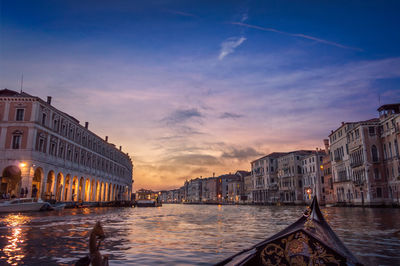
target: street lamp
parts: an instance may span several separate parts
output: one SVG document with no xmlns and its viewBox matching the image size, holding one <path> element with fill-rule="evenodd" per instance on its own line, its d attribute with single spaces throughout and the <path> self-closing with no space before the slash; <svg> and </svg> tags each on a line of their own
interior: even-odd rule
<svg viewBox="0 0 400 266">
<path fill-rule="evenodd" d="M 308 193 L 308 198 L 311 199 L 312 189 L 310 188 L 309 187 L 306 191 L 307 195 Z"/>
</svg>

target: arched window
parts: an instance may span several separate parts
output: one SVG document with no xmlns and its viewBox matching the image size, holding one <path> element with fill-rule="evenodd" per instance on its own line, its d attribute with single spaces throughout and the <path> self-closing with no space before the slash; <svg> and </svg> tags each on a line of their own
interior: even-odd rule
<svg viewBox="0 0 400 266">
<path fill-rule="evenodd" d="M 371 150 L 372 154 L 372 158 L 373 162 L 377 162 L 379 160 L 377 148 L 375 145 L 372 145 Z"/>
<path fill-rule="evenodd" d="M 394 140 L 394 145 L 396 156 L 399 157 L 399 151 L 397 139 Z"/>
</svg>

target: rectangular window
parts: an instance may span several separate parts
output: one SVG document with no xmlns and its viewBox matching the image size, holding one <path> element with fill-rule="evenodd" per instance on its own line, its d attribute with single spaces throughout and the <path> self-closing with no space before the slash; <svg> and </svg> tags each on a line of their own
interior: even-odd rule
<svg viewBox="0 0 400 266">
<path fill-rule="evenodd" d="M 44 152 L 44 139 L 40 138 L 39 141 L 39 151 Z"/>
<path fill-rule="evenodd" d="M 46 118 L 47 116 L 44 112 L 42 115 L 42 121 L 41 121 L 43 126 L 47 125 L 46 124 Z"/>
<path fill-rule="evenodd" d="M 16 112 L 16 121 L 23 121 L 24 119 L 24 109 L 17 109 Z"/>
<path fill-rule="evenodd" d="M 19 135 L 14 135 L 12 141 L 12 149 L 20 149 L 21 143 L 21 136 Z"/>
<path fill-rule="evenodd" d="M 378 187 L 376 190 L 377 194 L 377 198 L 382 198 L 382 189 Z"/>
<path fill-rule="evenodd" d="M 374 127 L 370 127 L 368 128 L 369 134 L 370 136 L 374 136 L 375 134 L 375 128 Z"/>
</svg>

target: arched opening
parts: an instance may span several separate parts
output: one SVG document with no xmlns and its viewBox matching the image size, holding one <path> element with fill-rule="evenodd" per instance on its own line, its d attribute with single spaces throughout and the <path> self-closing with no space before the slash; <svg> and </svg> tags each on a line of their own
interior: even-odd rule
<svg viewBox="0 0 400 266">
<path fill-rule="evenodd" d="M 44 199 L 47 200 L 51 200 L 54 196 L 53 192 L 53 188 L 55 176 L 54 171 L 50 170 L 52 171 L 49 171 L 47 178 L 45 192 Z"/>
<path fill-rule="evenodd" d="M 21 189 L 21 170 L 16 166 L 7 166 L 3 171 L 1 181 L 0 190 L 1 194 L 6 193 L 4 194 L 10 197 L 14 198 L 19 196 L 19 193 Z"/>
<path fill-rule="evenodd" d="M 78 201 L 80 201 L 81 203 L 82 199 L 84 184 L 84 179 L 85 178 L 81 177 L 79 182 L 78 195 Z"/>
<path fill-rule="evenodd" d="M 104 197 L 104 201 L 108 201 L 108 183 L 105 183 L 105 188 Z"/>
<path fill-rule="evenodd" d="M 33 178 L 32 183 L 32 189 L 31 187 L 32 194 L 32 198 L 39 198 L 40 193 L 41 193 L 40 189 L 41 187 L 41 183 L 43 176 L 43 172 L 42 168 L 39 167 L 35 169 Z"/>
<path fill-rule="evenodd" d="M 95 202 L 99 201 L 100 191 L 100 184 L 98 180 L 96 183 L 95 201 L 97 201 Z"/>
<path fill-rule="evenodd" d="M 73 178 L 72 185 L 72 201 L 77 201 L 78 197 L 77 198 L 78 188 L 78 179 L 75 175 Z"/>
<path fill-rule="evenodd" d="M 105 183 L 101 182 L 100 191 L 100 197 L 99 201 L 104 201 L 104 184 Z"/>
<path fill-rule="evenodd" d="M 93 180 L 91 181 L 90 192 L 90 201 L 95 201 L 95 190 L 94 188 L 95 184 L 95 180 Z"/>
<path fill-rule="evenodd" d="M 66 177 L 65 185 L 64 194 L 64 201 L 68 201 L 70 200 L 69 197 L 69 189 L 71 181 L 70 178 L 71 180 L 69 173 Z"/>
<path fill-rule="evenodd" d="M 111 201 L 112 200 L 111 195 L 112 197 L 112 185 L 110 182 L 108 192 L 108 201 Z"/>
<path fill-rule="evenodd" d="M 56 189 L 55 198 L 56 196 L 56 201 L 61 201 L 62 199 L 62 192 L 64 184 L 63 183 L 63 177 L 62 173 L 59 173 L 57 176 Z"/>
<path fill-rule="evenodd" d="M 90 201 L 90 181 L 88 178 L 85 183 L 85 194 L 84 201 Z"/>
</svg>

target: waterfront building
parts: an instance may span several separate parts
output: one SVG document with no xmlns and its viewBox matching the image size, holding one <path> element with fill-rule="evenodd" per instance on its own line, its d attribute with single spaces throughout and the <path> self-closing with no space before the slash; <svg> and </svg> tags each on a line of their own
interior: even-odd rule
<svg viewBox="0 0 400 266">
<path fill-rule="evenodd" d="M 185 201 L 185 187 L 183 186 L 179 188 L 178 195 L 178 202 L 181 203 Z"/>
<path fill-rule="evenodd" d="M 277 202 L 280 198 L 278 190 L 278 158 L 288 153 L 275 152 L 270 154 L 251 162 L 252 173 L 253 179 L 253 187 L 252 198 L 255 203 L 266 203 Z"/>
<path fill-rule="evenodd" d="M 346 203 L 351 203 L 353 198 L 354 185 L 352 181 L 352 175 L 350 165 L 350 159 L 348 146 L 347 139 L 347 132 L 353 128 L 357 123 L 351 122 L 346 123 L 342 122 L 342 125 L 337 129 L 331 132 L 329 136 L 330 142 L 330 148 L 331 162 L 333 182 L 335 202 L 343 204 Z"/>
<path fill-rule="evenodd" d="M 217 190 L 218 181 L 216 177 L 211 177 L 203 179 L 202 184 L 202 202 L 216 202 L 218 201 L 218 197 Z"/>
<path fill-rule="evenodd" d="M 317 196 L 318 199 L 322 199 L 322 196 L 324 192 L 324 186 L 323 188 L 324 183 L 323 168 L 323 158 L 325 155 L 325 151 L 316 149 L 316 151 L 309 155 L 304 156 L 302 160 L 302 172 L 303 194 L 303 199 L 306 204 L 310 204 L 314 196 Z"/>
<path fill-rule="evenodd" d="M 218 177 L 217 188 L 218 197 L 219 201 L 224 202 L 230 202 L 228 192 L 229 186 L 228 186 L 230 182 L 235 182 L 240 181 L 240 177 L 239 175 L 228 173 L 230 174 L 225 174 Z"/>
<path fill-rule="evenodd" d="M 202 200 L 202 180 L 201 178 L 198 178 L 187 181 L 187 199 L 186 197 L 187 202 L 196 203 L 201 202 Z"/>
<path fill-rule="evenodd" d="M 400 158 L 399 154 L 400 132 L 400 103 L 392 104 L 383 105 L 378 108 L 379 113 L 380 133 L 380 139 L 382 146 L 383 156 L 379 157 L 378 161 L 382 162 L 383 172 L 381 179 L 386 179 L 388 183 L 388 196 L 392 204 L 400 205 Z M 383 191 L 383 196 L 385 196 L 385 191 Z"/>
<path fill-rule="evenodd" d="M 253 196 L 252 198 L 253 190 L 253 179 L 250 171 L 249 174 L 245 176 L 244 175 L 243 182 L 243 193 L 242 198 L 244 202 L 251 203 L 253 202 Z"/>
<path fill-rule="evenodd" d="M 388 201 L 388 195 L 387 180 L 384 175 L 383 168 L 383 164 L 379 162 L 382 157 L 382 153 L 379 134 L 379 119 L 366 120 L 368 121 L 361 121 L 354 125 L 347 133 L 347 143 L 349 152 L 350 160 L 351 175 L 353 183 L 353 191 L 351 201 L 352 205 L 362 205 L 366 204 L 371 205 L 381 205 Z"/>
<path fill-rule="evenodd" d="M 249 175 L 249 172 L 245 171 L 237 171 L 235 174 L 238 178 L 233 179 L 228 182 L 228 201 L 231 202 L 235 203 L 244 202 L 245 200 L 243 196 L 244 190 L 244 178 Z"/>
<path fill-rule="evenodd" d="M 159 198 L 162 203 L 164 203 L 168 202 L 168 191 L 162 190 L 164 191 L 160 191 L 158 192 L 159 194 Z"/>
<path fill-rule="evenodd" d="M 24 92 L 19 93 L 11 90 L 3 89 L 0 93 L 0 162 L 1 178 L 0 193 L 9 193 L 17 197 L 21 196 L 68 202 L 72 201 L 89 202 L 97 202 L 119 200 L 130 200 L 133 182 L 132 175 L 133 166 L 129 155 L 123 152 L 121 146 L 118 150 L 114 144 L 108 143 L 108 136 L 104 140 L 89 130 L 87 121 L 83 127 L 77 119 L 54 107 L 51 103 L 51 96 L 44 101 L 38 97 L 30 95 Z"/>
<path fill-rule="evenodd" d="M 323 166 L 323 181 L 324 181 L 322 185 L 322 196 L 323 197 L 318 200 L 323 204 L 329 204 L 331 205 L 335 203 L 332 174 L 331 165 L 329 141 L 329 139 L 324 139 L 325 153 L 322 166 Z"/>
<path fill-rule="evenodd" d="M 291 203 L 300 204 L 304 202 L 303 195 L 302 168 L 302 161 L 304 157 L 309 155 L 313 153 L 313 151 L 305 150 L 300 150 L 298 151 L 293 151 L 279 157 L 278 158 L 278 186 L 280 198 L 280 201 L 286 203 Z"/>
</svg>

